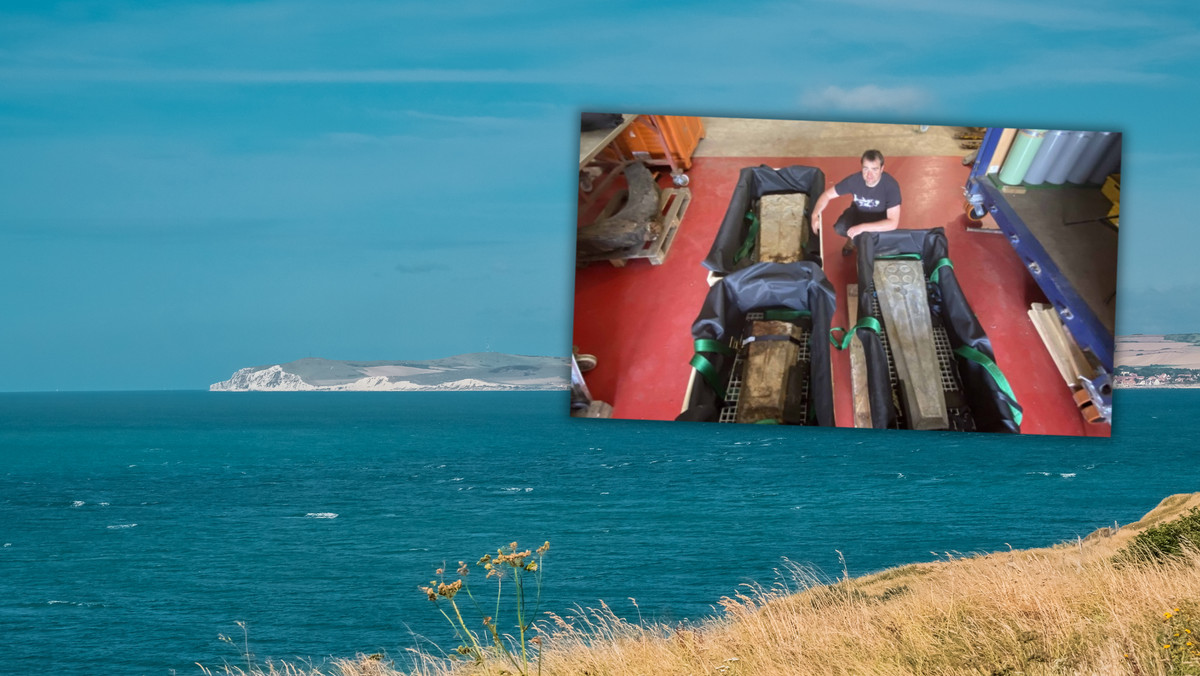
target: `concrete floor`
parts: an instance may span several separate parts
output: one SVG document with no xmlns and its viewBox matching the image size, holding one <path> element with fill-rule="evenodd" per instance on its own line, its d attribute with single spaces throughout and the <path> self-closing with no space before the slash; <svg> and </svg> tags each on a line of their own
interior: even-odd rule
<svg viewBox="0 0 1200 676">
<path fill-rule="evenodd" d="M 706 135 L 696 148 L 694 157 L 829 157 L 860 156 L 864 150 L 873 148 L 881 151 L 886 159 L 893 156 L 964 156 L 972 151 L 960 147 L 962 141 L 954 136 L 968 130 L 964 127 L 930 126 L 925 133 L 915 125 L 778 120 L 703 117 Z"/>
</svg>

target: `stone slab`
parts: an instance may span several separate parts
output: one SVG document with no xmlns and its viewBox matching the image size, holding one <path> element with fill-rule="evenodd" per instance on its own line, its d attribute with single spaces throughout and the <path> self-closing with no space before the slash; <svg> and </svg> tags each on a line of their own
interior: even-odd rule
<svg viewBox="0 0 1200 676">
<path fill-rule="evenodd" d="M 803 247 L 807 239 L 807 232 L 805 210 L 808 204 L 808 196 L 802 193 L 785 193 L 787 194 L 766 195 L 759 199 L 759 213 L 760 227 L 756 245 L 757 261 L 762 262 L 777 262 L 784 263 L 801 261 L 804 257 Z"/>
<path fill-rule="evenodd" d="M 901 390 L 902 401 L 910 428 L 919 430 L 944 429 L 948 426 L 948 416 L 934 341 L 923 267 L 919 260 L 877 260 L 874 265 L 873 278 Z"/>
<path fill-rule="evenodd" d="M 748 346 L 736 419 L 740 423 L 755 423 L 764 420 L 784 421 L 788 408 L 789 382 L 792 370 L 799 356 L 799 345 L 788 339 L 764 339 L 751 342 Z M 802 340 L 802 328 L 788 322 L 778 321 L 756 321 L 751 324 L 750 335 L 756 338 L 764 337 L 787 336 L 796 340 Z"/>
</svg>

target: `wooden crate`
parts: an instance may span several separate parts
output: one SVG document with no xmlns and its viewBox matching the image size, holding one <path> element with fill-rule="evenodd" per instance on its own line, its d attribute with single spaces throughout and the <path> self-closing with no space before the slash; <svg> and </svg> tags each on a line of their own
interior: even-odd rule
<svg viewBox="0 0 1200 676">
<path fill-rule="evenodd" d="M 617 137 L 615 143 L 627 157 L 635 157 L 654 164 L 669 164 L 673 169 L 686 170 L 690 169 L 695 148 L 705 133 L 700 117 L 668 116 L 643 116 L 639 117 Z"/>
<path fill-rule="evenodd" d="M 665 261 L 691 200 L 691 191 L 687 188 L 671 188 L 660 191 L 659 216 L 651 227 L 653 235 L 638 252 L 618 259 L 609 259 L 611 264 L 622 268 L 629 259 L 648 259 L 652 265 L 660 265 Z"/>
</svg>

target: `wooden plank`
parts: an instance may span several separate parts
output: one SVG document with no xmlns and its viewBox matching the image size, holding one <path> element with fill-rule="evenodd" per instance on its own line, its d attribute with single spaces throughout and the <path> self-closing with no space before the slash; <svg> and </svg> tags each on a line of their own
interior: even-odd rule
<svg viewBox="0 0 1200 676">
<path fill-rule="evenodd" d="M 873 277 L 883 317 L 910 428 L 919 430 L 944 429 L 948 426 L 948 418 L 941 378 L 941 370 L 937 360 L 926 293 L 924 272 L 920 261 L 906 260 L 876 260 Z"/>
<path fill-rule="evenodd" d="M 1028 314 L 1066 384 L 1074 389 L 1080 387 L 1079 378 L 1082 377 L 1090 379 L 1095 377 L 1095 371 L 1074 340 L 1067 332 L 1053 307 L 1039 303 L 1033 303 Z"/>
<path fill-rule="evenodd" d="M 581 132 L 580 137 L 580 148 L 579 167 L 583 168 L 628 127 L 634 122 L 637 115 L 625 114 L 623 122 L 618 126 L 612 129 Z"/>
<path fill-rule="evenodd" d="M 803 246 L 807 239 L 805 211 L 808 203 L 808 196 L 802 193 L 785 193 L 763 196 L 759 201 L 759 232 L 756 242 L 756 259 L 760 262 L 773 262 L 788 263 L 803 260 Z"/>
<path fill-rule="evenodd" d="M 789 376 L 799 357 L 799 345 L 791 340 L 756 340 L 748 344 L 742 386 L 739 396 L 736 423 L 753 423 L 765 420 L 775 420 L 783 422 L 787 405 Z M 757 338 L 763 337 L 788 336 L 795 340 L 802 340 L 802 330 L 798 326 L 782 321 L 756 321 L 751 323 L 751 336 Z"/>
<path fill-rule="evenodd" d="M 864 348 L 857 336 L 853 335 L 850 342 L 851 385 L 854 409 L 854 427 L 859 428 L 872 428 L 870 409 L 867 374 Z M 858 284 L 848 284 L 847 289 L 847 307 L 850 327 L 854 327 L 858 320 Z"/>
<path fill-rule="evenodd" d="M 988 159 L 988 168 L 986 172 L 989 174 L 998 173 L 1015 139 L 1017 129 L 1013 128 L 1006 128 L 1002 132 L 992 157 Z"/>
</svg>

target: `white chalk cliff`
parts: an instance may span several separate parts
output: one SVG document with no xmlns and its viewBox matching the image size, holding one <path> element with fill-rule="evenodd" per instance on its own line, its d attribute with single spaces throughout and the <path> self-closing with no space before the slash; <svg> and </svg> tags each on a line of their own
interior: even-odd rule
<svg viewBox="0 0 1200 676">
<path fill-rule="evenodd" d="M 567 389 L 569 379 L 569 367 L 567 358 L 526 356 L 494 353 L 477 353 L 426 361 L 353 362 L 308 358 L 286 363 L 238 369 L 230 379 L 209 385 L 211 391 L 243 392 L 248 391 L 506 391 Z"/>
</svg>

